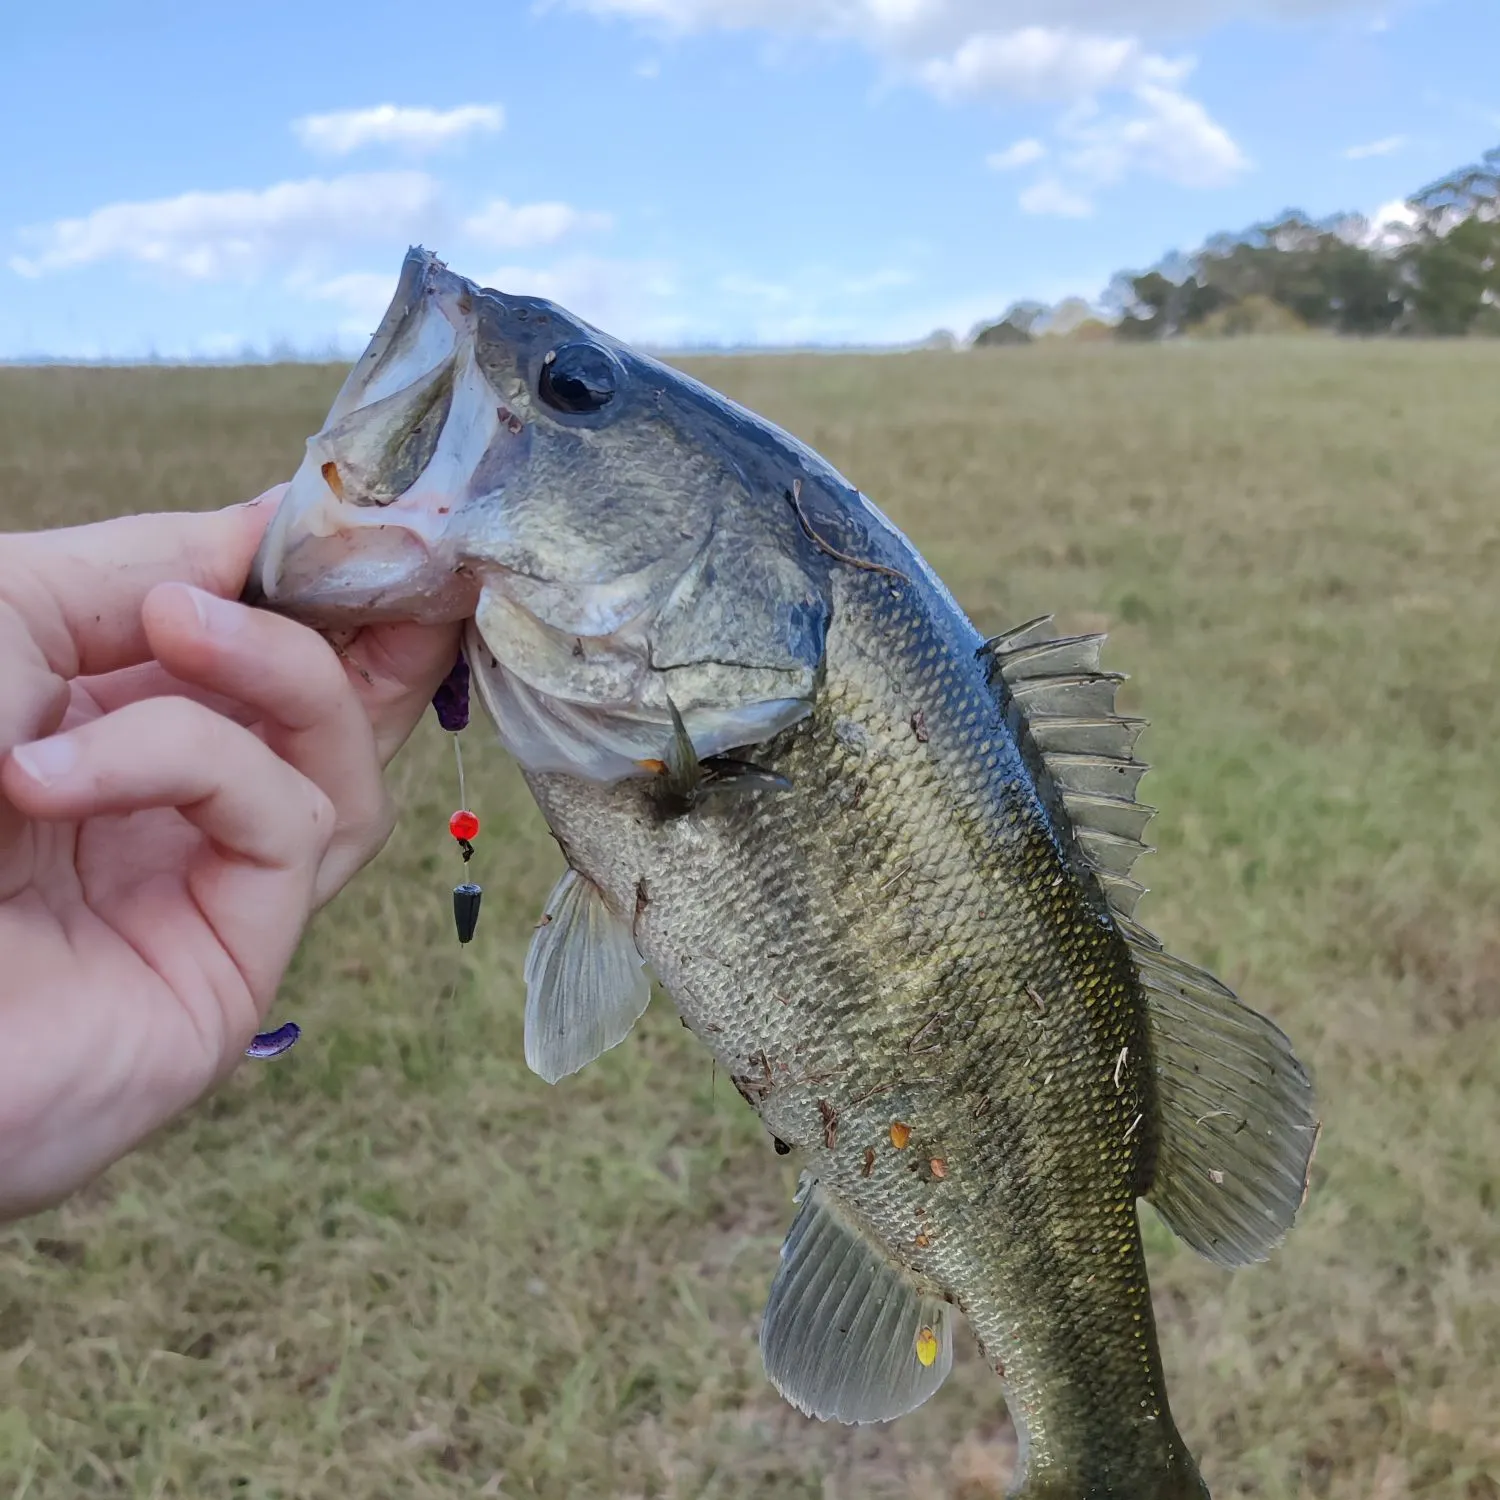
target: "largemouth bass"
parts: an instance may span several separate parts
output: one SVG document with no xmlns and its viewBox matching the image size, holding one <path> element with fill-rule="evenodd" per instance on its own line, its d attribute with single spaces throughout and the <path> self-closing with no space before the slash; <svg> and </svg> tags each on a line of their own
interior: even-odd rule
<svg viewBox="0 0 1500 1500">
<path fill-rule="evenodd" d="M 1150 811 L 1136 802 L 1138 722 L 1117 715 L 1097 636 L 1058 638 L 1042 620 L 986 642 L 907 539 L 830 466 L 788 434 L 544 301 L 481 289 L 413 250 L 390 309 L 315 437 L 258 555 L 250 596 L 325 628 L 383 619 L 468 620 L 464 646 L 481 702 L 523 773 L 567 861 L 526 960 L 525 1054 L 534 1071 L 554 1083 L 624 1039 L 649 1000 L 648 968 L 805 1176 L 762 1324 L 767 1375 L 806 1414 L 849 1422 L 888 1421 L 929 1399 L 949 1372 L 959 1311 L 997 1374 L 1020 1440 L 1016 1496 L 1161 1500 L 1208 1494 L 1168 1408 L 1135 1205 L 1144 1196 L 1186 1243 L 1226 1267 L 1265 1258 L 1301 1206 L 1317 1129 L 1309 1080 L 1281 1031 L 1136 923 L 1133 866 Z"/>
</svg>

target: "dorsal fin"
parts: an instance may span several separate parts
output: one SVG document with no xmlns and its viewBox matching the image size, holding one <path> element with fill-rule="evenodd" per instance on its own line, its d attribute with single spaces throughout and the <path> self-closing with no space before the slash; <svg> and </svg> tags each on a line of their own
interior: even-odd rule
<svg viewBox="0 0 1500 1500">
<path fill-rule="evenodd" d="M 1160 1102 L 1156 1167 L 1148 1197 L 1171 1228 L 1202 1254 L 1222 1265 L 1234 1266 L 1265 1258 L 1287 1231 L 1301 1205 L 1318 1130 L 1311 1083 L 1285 1035 L 1207 972 L 1166 952 L 1158 939 L 1132 919 L 1143 888 L 1130 877 L 1135 861 L 1146 849 L 1140 838 L 1154 810 L 1135 801 L 1136 788 L 1147 767 L 1133 752 L 1144 722 L 1114 713 L 1118 675 L 1098 670 L 1102 635 L 1055 638 L 1045 616 L 987 642 L 982 651 L 990 656 L 1064 806 L 1079 849 L 1105 894 L 1145 991 Z"/>
<path fill-rule="evenodd" d="M 981 648 L 1006 687 L 1059 794 L 1083 856 L 1095 874 L 1112 910 L 1129 919 L 1145 888 L 1130 877 L 1135 860 L 1148 849 L 1141 837 L 1155 810 L 1135 800 L 1137 787 L 1148 766 L 1134 755 L 1134 746 L 1146 722 L 1115 713 L 1116 691 L 1124 676 L 1099 667 L 1104 634 L 1059 637 L 1051 629 L 1052 616 L 1043 616 L 993 638 Z"/>
<path fill-rule="evenodd" d="M 1229 1268 L 1265 1259 L 1289 1230 L 1304 1200 L 1319 1129 L 1311 1081 L 1286 1036 L 1271 1021 L 1250 1009 L 1210 973 L 1167 952 L 1155 936 L 1127 918 L 1118 924 L 1147 995 L 1160 1110 L 1155 1175 L 1147 1196 L 1170 1227 L 1204 1256 Z"/>
</svg>

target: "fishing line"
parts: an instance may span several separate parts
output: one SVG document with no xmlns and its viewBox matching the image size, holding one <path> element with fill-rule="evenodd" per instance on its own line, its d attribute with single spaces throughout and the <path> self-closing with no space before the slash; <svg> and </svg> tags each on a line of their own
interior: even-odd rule
<svg viewBox="0 0 1500 1500">
<path fill-rule="evenodd" d="M 467 806 L 466 780 L 459 733 L 467 726 L 469 715 L 469 668 L 461 651 L 454 667 L 435 694 L 432 705 L 443 728 L 452 734 L 458 783 L 458 808 L 449 817 L 448 830 L 459 846 L 466 874 L 474 853 L 473 841 L 480 832 L 480 820 Z M 455 927 L 461 946 L 471 942 L 475 932 L 483 893 L 480 884 L 465 879 L 453 889 L 453 911 Z M 288 1022 L 273 1030 L 255 1034 L 244 1055 L 261 1061 L 279 1056 L 291 1049 L 301 1036 L 301 1028 L 294 1022 Z"/>
<path fill-rule="evenodd" d="M 454 666 L 434 696 L 433 706 L 442 727 L 452 734 L 458 782 L 458 808 L 449 817 L 448 830 L 459 846 L 466 875 L 474 853 L 473 841 L 480 832 L 480 820 L 468 807 L 460 734 L 468 725 L 470 675 L 467 661 L 461 650 Z M 453 911 L 455 927 L 460 944 L 465 945 L 473 939 L 483 894 L 480 884 L 466 879 L 453 889 Z"/>
</svg>

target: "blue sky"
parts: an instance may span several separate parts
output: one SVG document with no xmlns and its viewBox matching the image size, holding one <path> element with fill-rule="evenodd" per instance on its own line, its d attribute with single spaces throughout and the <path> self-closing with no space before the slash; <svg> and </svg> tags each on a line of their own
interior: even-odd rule
<svg viewBox="0 0 1500 1500">
<path fill-rule="evenodd" d="M 907 342 L 941 326 L 963 333 L 1019 297 L 1098 296 L 1112 273 L 1296 205 L 1314 213 L 1376 210 L 1500 141 L 1500 6 L 1493 0 L 548 0 L 424 7 L 384 0 L 266 0 L 214 7 L 195 0 L 7 6 L 0 43 L 0 357 L 225 357 L 243 349 L 358 350 L 380 315 L 408 242 L 426 243 L 462 273 L 508 290 L 542 292 L 623 337 L 654 343 Z"/>
</svg>

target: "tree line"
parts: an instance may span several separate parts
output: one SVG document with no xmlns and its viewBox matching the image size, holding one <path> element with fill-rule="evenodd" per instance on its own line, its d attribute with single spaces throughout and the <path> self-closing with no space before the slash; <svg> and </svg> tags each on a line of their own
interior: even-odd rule
<svg viewBox="0 0 1500 1500">
<path fill-rule="evenodd" d="M 1407 215 L 1399 224 L 1375 225 L 1356 213 L 1315 220 L 1295 209 L 1240 233 L 1216 235 L 1191 255 L 1174 255 L 1146 272 L 1123 272 L 1114 279 L 1098 311 L 1075 299 L 1054 309 L 1038 302 L 1016 303 L 1000 320 L 977 330 L 972 341 L 978 346 L 1028 343 L 1042 334 L 1157 341 L 1180 336 L 1316 330 L 1352 336 L 1424 335 L 1429 336 L 1500 335 L 1500 150 L 1497 146 L 1477 163 L 1450 173 L 1407 199 Z"/>
</svg>

